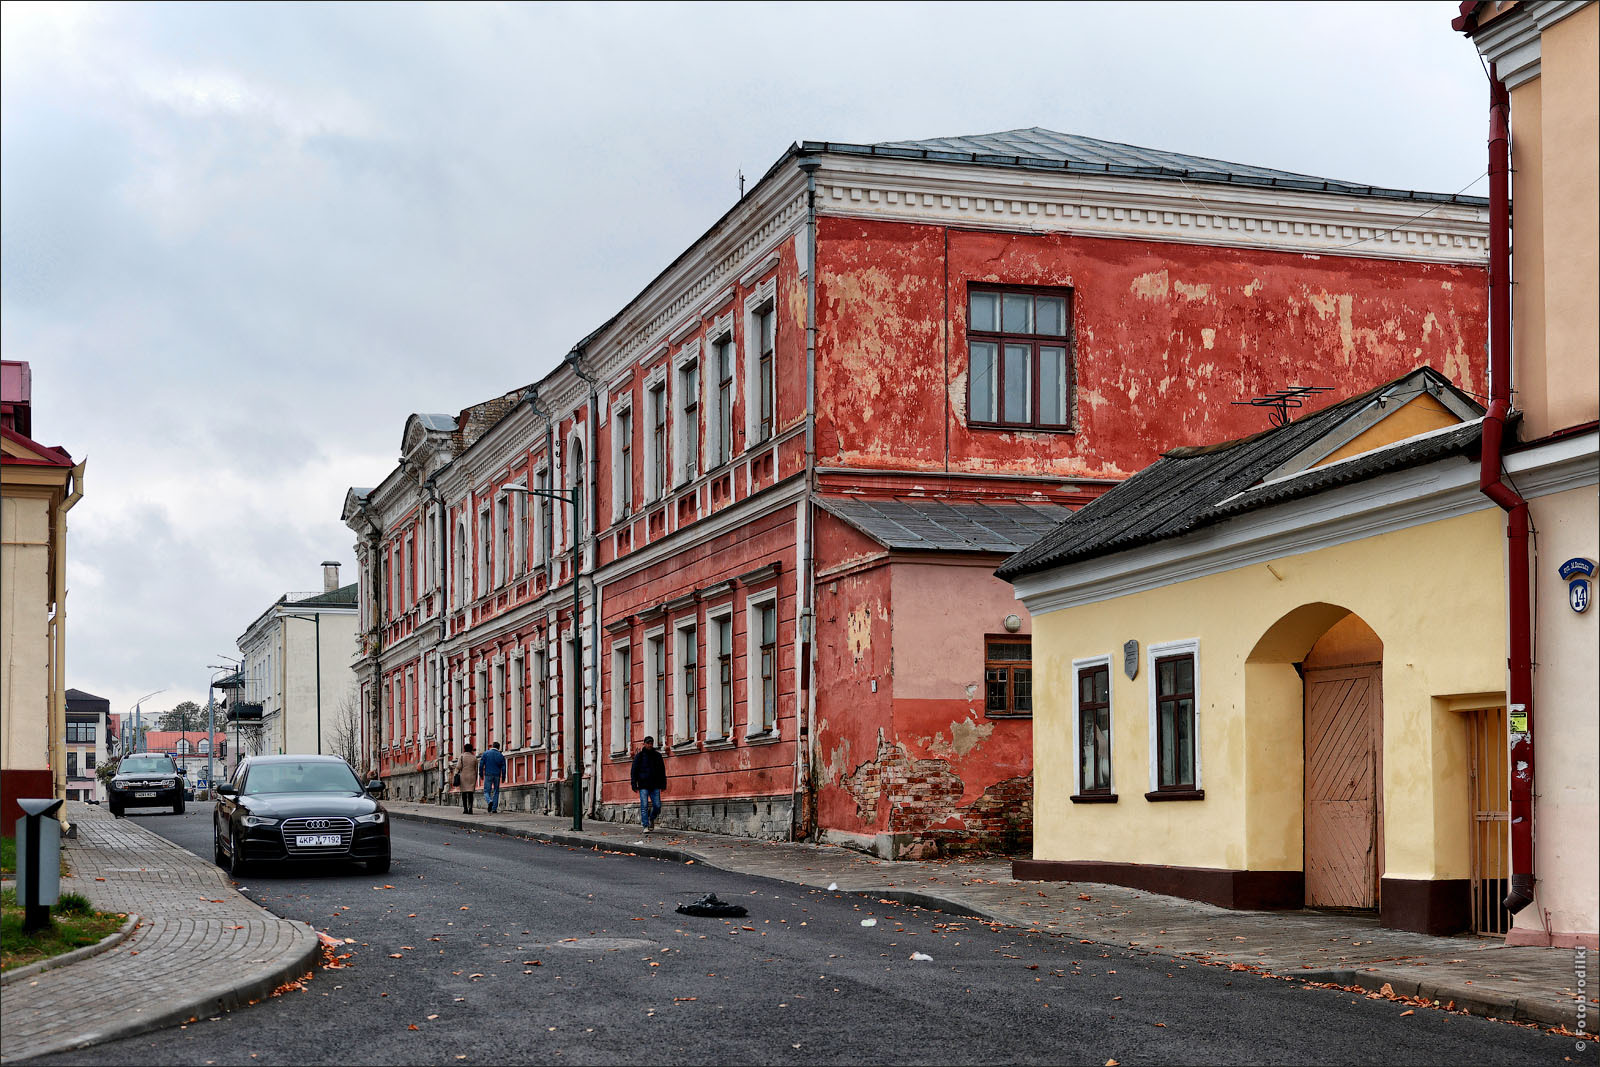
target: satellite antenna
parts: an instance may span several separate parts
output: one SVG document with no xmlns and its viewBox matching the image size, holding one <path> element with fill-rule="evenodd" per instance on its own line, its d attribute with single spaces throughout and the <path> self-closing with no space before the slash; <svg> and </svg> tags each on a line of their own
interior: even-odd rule
<svg viewBox="0 0 1600 1067">
<path fill-rule="evenodd" d="M 1230 402 L 1236 406 L 1250 406 L 1269 409 L 1269 418 L 1275 428 L 1286 425 L 1291 421 L 1290 410 L 1303 407 L 1306 399 L 1316 394 L 1331 391 L 1331 387 L 1313 386 L 1291 386 L 1246 400 Z"/>
</svg>

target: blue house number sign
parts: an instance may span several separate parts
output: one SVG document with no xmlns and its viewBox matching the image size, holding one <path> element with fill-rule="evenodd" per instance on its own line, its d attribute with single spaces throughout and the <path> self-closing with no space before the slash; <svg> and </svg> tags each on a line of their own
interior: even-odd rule
<svg viewBox="0 0 1600 1067">
<path fill-rule="evenodd" d="M 1569 605 L 1575 613 L 1583 613 L 1589 608 L 1593 593 L 1593 579 L 1597 569 L 1594 561 L 1583 557 L 1576 557 L 1563 562 L 1559 568 L 1560 577 L 1569 584 Z"/>
</svg>

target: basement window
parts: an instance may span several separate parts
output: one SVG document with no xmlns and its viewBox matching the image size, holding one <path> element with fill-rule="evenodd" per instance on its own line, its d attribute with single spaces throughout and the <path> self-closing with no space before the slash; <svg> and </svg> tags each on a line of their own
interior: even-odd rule
<svg viewBox="0 0 1600 1067">
<path fill-rule="evenodd" d="M 969 362 L 969 394 L 968 421 L 970 425 L 1055 430 L 1070 430 L 1073 405 L 1072 378 L 1071 289 L 1002 289 L 974 287 L 969 290 L 967 335 Z"/>
<path fill-rule="evenodd" d="M 1032 716 L 1032 697 L 1031 637 L 991 636 L 985 638 L 985 711 L 990 716 Z"/>
</svg>

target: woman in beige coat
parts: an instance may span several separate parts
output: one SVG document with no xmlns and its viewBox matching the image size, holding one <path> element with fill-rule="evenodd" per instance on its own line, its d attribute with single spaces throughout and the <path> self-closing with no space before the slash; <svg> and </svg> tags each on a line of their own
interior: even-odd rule
<svg viewBox="0 0 1600 1067">
<path fill-rule="evenodd" d="M 456 765 L 456 783 L 459 788 L 465 814 L 472 814 L 474 797 L 479 778 L 478 761 L 474 747 L 471 743 L 466 743 Z"/>
</svg>

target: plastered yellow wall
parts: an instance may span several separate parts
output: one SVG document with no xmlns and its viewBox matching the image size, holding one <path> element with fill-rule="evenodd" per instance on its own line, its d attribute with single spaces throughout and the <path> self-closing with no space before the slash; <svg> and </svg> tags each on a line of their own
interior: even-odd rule
<svg viewBox="0 0 1600 1067">
<path fill-rule="evenodd" d="M 1505 661 L 1502 518 L 1488 508 L 1472 514 L 1107 601 L 1035 615 L 1035 856 L 1044 860 L 1095 860 L 1253 870 L 1298 870 L 1302 868 L 1303 809 L 1302 687 L 1293 665 L 1327 629 L 1353 610 L 1383 641 L 1383 787 L 1386 818 L 1384 872 L 1387 877 L 1461 878 L 1469 873 L 1464 721 L 1437 698 L 1503 690 Z M 1143 798 L 1149 788 L 1150 704 L 1145 651 L 1151 644 L 1198 638 L 1198 705 L 1203 801 L 1151 803 Z M 1114 804 L 1071 804 L 1077 753 L 1071 719 L 1072 659 L 1112 655 Z M 1131 682 L 1121 670 L 1123 642 L 1140 642 L 1140 674 Z"/>
<path fill-rule="evenodd" d="M 1320 467 L 1391 444 L 1427 432 L 1458 424 L 1461 420 L 1430 395 L 1422 394 L 1409 401 L 1389 416 L 1356 437 L 1313 466 Z"/>
<path fill-rule="evenodd" d="M 6 768 L 43 769 L 48 763 L 48 697 L 50 686 L 47 613 L 50 605 L 49 572 L 49 500 L 39 497 L 7 495 L 0 504 L 0 580 L 0 725 L 0 755 Z"/>
</svg>

